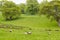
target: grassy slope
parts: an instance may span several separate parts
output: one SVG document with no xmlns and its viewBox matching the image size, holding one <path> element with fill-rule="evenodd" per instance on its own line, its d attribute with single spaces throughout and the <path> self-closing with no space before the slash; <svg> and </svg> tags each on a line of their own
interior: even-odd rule
<svg viewBox="0 0 60 40">
<path fill-rule="evenodd" d="M 51 22 L 44 16 L 30 16 L 22 15 L 22 17 L 20 19 L 11 21 L 4 21 L 1 15 L 0 14 L 1 18 L 0 16 L 0 22 L 5 24 L 9 24 L 23 26 L 32 28 L 32 30 L 26 29 L 28 28 L 24 29 L 16 30 L 17 29 L 11 29 L 12 30 L 13 30 L 13 32 L 9 32 L 10 29 L 4 29 L 2 27 L 0 30 L 0 40 L 60 40 L 60 31 L 55 31 L 56 29 L 60 30 L 59 26 L 58 28 L 57 25 L 55 21 Z M 25 35 L 24 32 L 26 31 L 32 31 L 32 34 L 30 35 Z M 51 30 L 50 35 L 48 33 L 50 32 L 46 31 L 46 29 L 51 29 L 52 31 Z"/>
</svg>

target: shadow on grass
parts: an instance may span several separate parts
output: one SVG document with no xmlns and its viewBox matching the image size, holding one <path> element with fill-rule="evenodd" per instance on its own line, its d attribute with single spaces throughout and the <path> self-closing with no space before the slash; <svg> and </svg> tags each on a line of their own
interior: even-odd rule
<svg viewBox="0 0 60 40">
<path fill-rule="evenodd" d="M 11 20 L 7 20 L 3 19 L 0 21 L 13 21 L 17 20 L 21 19 L 19 20 L 27 18 L 25 17 L 20 17 L 18 18 L 13 19 Z"/>
</svg>

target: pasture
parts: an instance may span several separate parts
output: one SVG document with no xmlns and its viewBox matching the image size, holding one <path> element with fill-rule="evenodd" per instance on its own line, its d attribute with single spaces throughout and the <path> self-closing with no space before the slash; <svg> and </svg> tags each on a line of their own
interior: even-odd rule
<svg viewBox="0 0 60 40">
<path fill-rule="evenodd" d="M 60 40 L 60 27 L 58 27 L 56 21 L 54 19 L 51 23 L 50 20 L 45 17 L 47 16 L 41 15 L 42 16 L 36 15 L 26 15 L 22 14 L 19 19 L 10 21 L 7 21 L 3 20 L 3 18 L 1 14 L 0 15 L 0 40 Z M 25 32 L 29 32 L 29 31 L 33 33 L 29 34 L 25 34 Z M 18 27 L 20 29 L 15 28 Z M 9 31 L 12 30 L 12 32 Z M 4 26 L 4 27 L 3 28 L 3 26 Z M 8 26 L 8 27 L 7 28 L 7 26 Z"/>
</svg>

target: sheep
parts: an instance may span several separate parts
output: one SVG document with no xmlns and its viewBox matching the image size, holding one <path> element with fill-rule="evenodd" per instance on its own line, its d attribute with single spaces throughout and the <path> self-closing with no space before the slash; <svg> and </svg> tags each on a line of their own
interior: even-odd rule
<svg viewBox="0 0 60 40">
<path fill-rule="evenodd" d="M 30 32 L 26 32 L 23 34 L 32 34 L 32 32 L 28 31 Z"/>
<path fill-rule="evenodd" d="M 12 30 L 9 30 L 9 32 L 12 32 Z"/>
</svg>

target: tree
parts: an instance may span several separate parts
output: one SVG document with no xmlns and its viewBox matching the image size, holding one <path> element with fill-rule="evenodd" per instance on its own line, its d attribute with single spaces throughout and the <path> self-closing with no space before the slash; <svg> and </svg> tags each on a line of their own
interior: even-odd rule
<svg viewBox="0 0 60 40">
<path fill-rule="evenodd" d="M 38 4 L 37 0 L 27 0 L 26 12 L 28 14 L 29 14 L 33 15 L 38 13 L 39 7 L 38 9 Z"/>
<path fill-rule="evenodd" d="M 18 18 L 20 15 L 20 9 L 14 2 L 10 1 L 8 1 L 4 2 L 4 4 L 2 6 L 2 15 L 6 20 L 10 20 Z"/>
<path fill-rule="evenodd" d="M 19 5 L 20 9 L 22 14 L 25 14 L 25 9 L 26 5 L 22 3 L 20 4 Z"/>
<path fill-rule="evenodd" d="M 51 16 L 57 21 L 59 27 L 60 25 L 60 1 L 50 1 L 52 2 L 48 2 L 48 5 L 44 5 L 44 6 L 41 11 L 42 14 L 46 14 L 49 19 Z"/>
<path fill-rule="evenodd" d="M 41 15 L 42 8 L 50 3 L 48 3 L 48 0 L 47 0 L 43 0 L 39 5 L 39 14 Z"/>
</svg>

